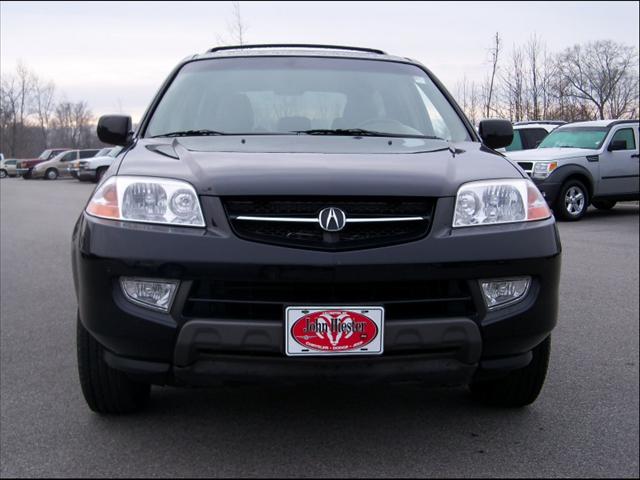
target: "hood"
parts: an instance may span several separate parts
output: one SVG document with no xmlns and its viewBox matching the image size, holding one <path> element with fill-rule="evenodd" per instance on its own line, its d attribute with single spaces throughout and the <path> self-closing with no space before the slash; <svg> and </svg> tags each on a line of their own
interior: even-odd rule
<svg viewBox="0 0 640 480">
<path fill-rule="evenodd" d="M 17 164 L 19 164 L 23 166 L 28 165 L 34 165 L 34 164 L 43 162 L 44 161 L 37 158 L 33 158 L 31 159 L 21 159 L 17 161 Z"/>
<path fill-rule="evenodd" d="M 596 150 L 577 148 L 537 148 L 534 149 L 510 152 L 506 152 L 505 155 L 510 159 L 514 161 L 536 161 L 559 160 L 569 158 L 582 157 L 597 154 Z"/>
<path fill-rule="evenodd" d="M 371 137 L 265 136 L 248 136 L 242 139 L 238 137 L 218 137 L 167 139 L 142 139 L 125 155 L 119 167 L 118 175 L 144 175 L 182 179 L 192 183 L 200 195 L 230 196 L 237 195 L 377 195 L 402 196 L 454 196 L 462 183 L 473 180 L 500 178 L 522 178 L 520 171 L 504 157 L 484 147 L 479 142 L 466 142 L 453 145 L 443 141 Z"/>
<path fill-rule="evenodd" d="M 107 155 L 103 156 L 96 156 L 83 159 L 76 161 L 79 162 L 88 162 L 97 160 L 101 161 L 108 160 L 113 160 L 114 157 L 111 157 Z"/>
<path fill-rule="evenodd" d="M 54 162 L 55 158 L 54 156 L 54 158 L 46 161 L 39 161 L 35 168 L 40 169 L 47 168 L 47 167 L 56 163 L 58 162 Z"/>
</svg>

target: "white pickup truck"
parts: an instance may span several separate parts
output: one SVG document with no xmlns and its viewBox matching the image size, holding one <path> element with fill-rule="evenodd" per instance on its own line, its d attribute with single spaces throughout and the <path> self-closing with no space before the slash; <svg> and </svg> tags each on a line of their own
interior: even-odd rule
<svg viewBox="0 0 640 480">
<path fill-rule="evenodd" d="M 106 171 L 112 163 L 115 157 L 122 151 L 122 147 L 116 147 L 111 149 L 107 155 L 97 156 L 84 160 L 79 163 L 77 175 L 79 180 L 89 180 L 99 182 Z"/>
</svg>

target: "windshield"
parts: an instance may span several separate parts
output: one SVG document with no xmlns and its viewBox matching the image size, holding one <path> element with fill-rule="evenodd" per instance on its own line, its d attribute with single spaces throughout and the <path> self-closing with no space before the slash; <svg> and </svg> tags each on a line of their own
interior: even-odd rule
<svg viewBox="0 0 640 480">
<path fill-rule="evenodd" d="M 599 149 L 603 142 L 608 130 L 606 127 L 565 127 L 554 130 L 540 143 L 539 148 L 570 148 Z"/>
<path fill-rule="evenodd" d="M 52 152 L 52 150 L 46 150 L 37 158 L 40 160 L 48 160 Z"/>
<path fill-rule="evenodd" d="M 523 150 L 523 146 L 521 137 L 520 130 L 518 130 L 514 129 L 513 134 L 513 138 L 512 143 L 508 146 L 506 147 L 506 151 L 516 151 Z"/>
<path fill-rule="evenodd" d="M 98 151 L 94 156 L 96 157 L 107 156 L 112 149 L 112 147 L 107 147 L 109 148 L 104 148 Z"/>
<path fill-rule="evenodd" d="M 144 136 L 233 134 L 357 134 L 349 131 L 359 129 L 361 133 L 385 133 L 401 136 L 439 137 L 449 141 L 470 141 L 469 133 L 451 105 L 423 70 L 413 65 L 393 62 L 347 59 L 294 57 L 220 58 L 188 63 L 181 69 L 154 111 Z"/>
<path fill-rule="evenodd" d="M 112 148 L 108 154 L 109 157 L 116 157 L 120 152 L 123 148 L 122 146 L 120 146 Z"/>
</svg>

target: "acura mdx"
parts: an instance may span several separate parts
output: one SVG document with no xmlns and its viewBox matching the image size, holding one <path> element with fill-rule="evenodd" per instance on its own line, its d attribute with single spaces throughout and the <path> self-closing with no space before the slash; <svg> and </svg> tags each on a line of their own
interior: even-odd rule
<svg viewBox="0 0 640 480">
<path fill-rule="evenodd" d="M 542 388 L 550 354 L 550 334 L 556 323 L 561 249 L 556 223 L 542 195 L 520 167 L 494 150 L 511 144 L 514 132 L 508 120 L 482 120 L 477 133 L 442 84 L 419 62 L 367 48 L 299 45 L 247 45 L 239 47 L 219 47 L 183 60 L 163 84 L 134 131 L 130 116 L 110 115 L 99 118 L 98 135 L 103 142 L 124 147 L 97 186 L 75 226 L 72 242 L 72 264 L 78 305 L 77 340 L 80 383 L 89 408 L 102 413 L 123 413 L 142 408 L 149 399 L 151 385 L 205 386 L 237 382 L 320 382 L 419 381 L 439 385 L 468 385 L 474 398 L 493 405 L 522 406 L 533 402 Z"/>
</svg>

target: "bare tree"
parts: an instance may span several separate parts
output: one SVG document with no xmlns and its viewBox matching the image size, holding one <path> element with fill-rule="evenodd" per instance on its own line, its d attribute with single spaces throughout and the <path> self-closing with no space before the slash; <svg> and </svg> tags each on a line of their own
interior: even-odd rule
<svg viewBox="0 0 640 480">
<path fill-rule="evenodd" d="M 541 88 L 542 66 L 542 47 L 540 39 L 534 34 L 526 45 L 526 50 L 528 65 L 529 80 L 528 85 L 528 94 L 527 96 L 530 101 L 530 108 L 527 115 L 529 120 L 540 120 L 541 110 L 541 102 L 542 92 Z"/>
<path fill-rule="evenodd" d="M 232 44 L 237 45 L 244 45 L 245 43 L 246 32 L 248 28 L 244 21 L 241 12 L 240 2 L 235 0 L 232 4 L 232 19 L 227 24 L 227 33 L 228 37 L 223 35 L 216 35 L 217 44 L 228 45 Z"/>
<path fill-rule="evenodd" d="M 19 92 L 16 81 L 15 76 L 11 75 L 7 75 L 2 77 L 0 85 L 0 118 L 2 129 L 2 149 L 11 156 L 15 158 L 17 150 L 17 131 L 18 127 L 17 112 L 20 101 L 19 96 Z"/>
<path fill-rule="evenodd" d="M 49 148 L 49 133 L 55 108 L 55 85 L 50 81 L 46 82 L 34 74 L 33 79 L 33 90 L 32 111 L 36 118 L 42 136 L 43 148 Z"/>
<path fill-rule="evenodd" d="M 542 111 L 542 119 L 550 119 L 550 114 L 552 109 L 552 105 L 554 101 L 553 94 L 553 82 L 557 75 L 557 66 L 553 58 L 544 47 L 543 50 L 543 65 L 541 79 Z"/>
<path fill-rule="evenodd" d="M 501 40 L 498 32 L 496 32 L 493 46 L 489 51 L 492 68 L 490 78 L 487 80 L 485 89 L 486 91 L 485 112 L 485 116 L 489 118 L 492 108 L 492 104 L 494 92 L 494 87 L 498 66 L 499 56 L 501 48 Z"/>
<path fill-rule="evenodd" d="M 55 124 L 57 140 L 61 145 L 65 145 L 74 148 L 78 148 L 89 143 L 89 137 L 91 132 L 90 125 L 93 118 L 91 113 L 86 103 L 82 101 L 75 103 L 67 101 L 62 101 L 56 106 L 55 113 Z"/>
<path fill-rule="evenodd" d="M 15 74 L 3 75 L 0 85 L 0 95 L 1 99 L 0 104 L 2 120 L 3 134 L 7 129 L 10 135 L 2 135 L 3 143 L 6 141 L 8 145 L 8 150 L 12 156 L 16 156 L 17 152 L 23 148 L 25 141 L 24 136 L 24 132 L 29 115 L 32 96 L 33 84 L 33 73 L 20 61 L 17 66 Z"/>
<path fill-rule="evenodd" d="M 610 98 L 607 111 L 609 118 L 637 118 L 640 116 L 638 111 L 639 101 L 639 81 L 637 72 L 629 72 L 622 77 L 617 86 L 613 91 Z"/>
<path fill-rule="evenodd" d="M 456 87 L 456 99 L 458 103 L 467 116 L 469 116 L 467 90 L 468 92 L 468 80 L 465 74 L 462 80 L 457 82 Z"/>
<path fill-rule="evenodd" d="M 24 126 L 30 113 L 34 79 L 34 75 L 25 64 L 19 61 L 16 70 L 16 76 L 19 99 L 17 114 L 19 123 Z"/>
<path fill-rule="evenodd" d="M 245 41 L 245 32 L 247 28 L 243 21 L 242 14 L 241 16 L 240 2 L 234 0 L 233 5 L 233 17 L 230 29 L 232 35 L 236 40 L 239 45 L 244 45 Z"/>
<path fill-rule="evenodd" d="M 478 110 L 480 103 L 480 95 L 479 88 L 476 82 L 471 82 L 469 94 L 469 113 L 468 115 L 470 120 L 475 127 L 478 123 Z"/>
<path fill-rule="evenodd" d="M 525 97 L 524 93 L 525 85 L 525 75 L 524 56 L 521 49 L 514 47 L 512 51 L 511 61 L 503 75 L 500 78 L 503 85 L 504 96 L 507 104 L 510 118 L 514 121 L 520 121 L 524 119 L 525 111 Z"/>
<path fill-rule="evenodd" d="M 585 46 L 577 45 L 567 49 L 560 55 L 558 64 L 561 77 L 571 87 L 569 95 L 577 99 L 585 100 L 594 106 L 600 119 L 604 119 L 607 105 L 611 102 L 612 98 L 620 96 L 619 88 L 622 81 L 637 64 L 637 53 L 633 48 L 608 40 L 603 40 L 589 43 Z"/>
</svg>

